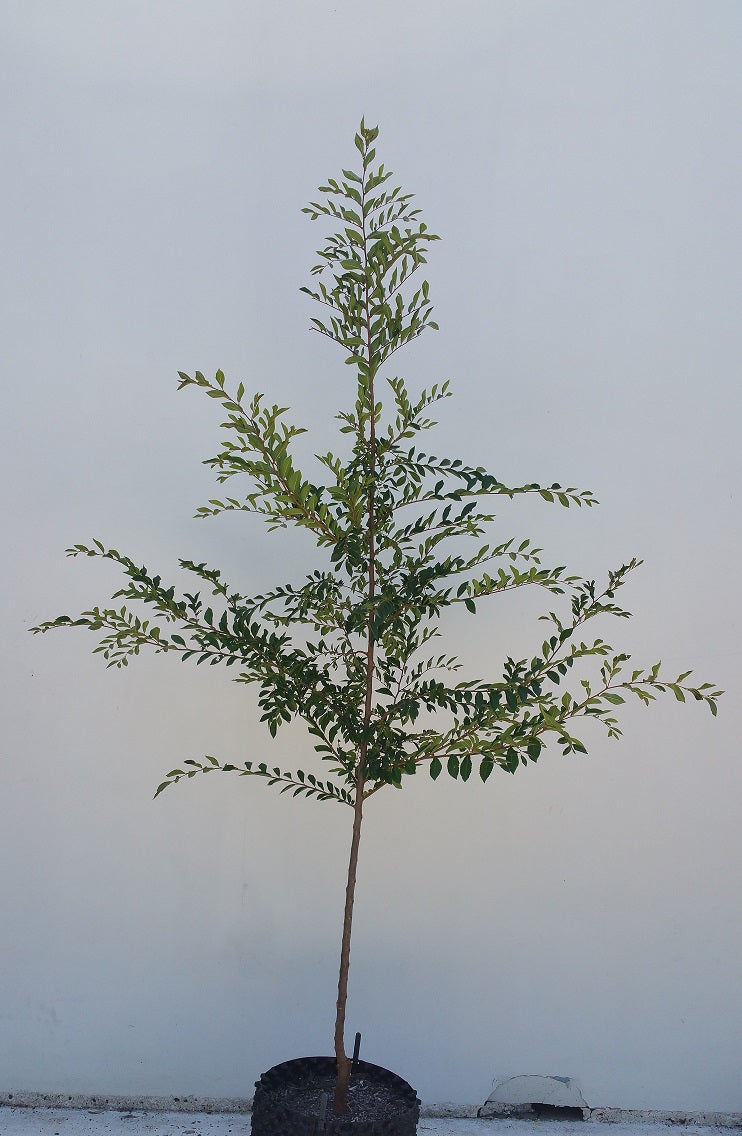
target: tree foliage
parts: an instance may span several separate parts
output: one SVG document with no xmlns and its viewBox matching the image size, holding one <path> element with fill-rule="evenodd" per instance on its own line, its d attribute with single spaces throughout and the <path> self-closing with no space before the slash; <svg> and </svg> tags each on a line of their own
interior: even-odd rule
<svg viewBox="0 0 742 1136">
<path fill-rule="evenodd" d="M 250 598 L 231 589 L 217 570 L 185 560 L 179 562 L 208 592 L 176 594 L 176 588 L 101 541 L 74 545 L 68 554 L 104 557 L 119 564 L 128 581 L 112 598 L 140 602 L 152 615 L 144 620 L 128 606 L 91 609 L 74 618 L 64 615 L 33 628 L 35 632 L 77 625 L 103 634 L 95 650 L 117 668 L 145 648 L 178 654 L 182 660 L 237 667 L 236 681 L 256 684 L 262 717 L 271 734 L 296 717 L 305 720 L 318 754 L 329 766 L 324 782 L 301 770 L 291 773 L 250 761 L 238 766 L 209 757 L 168 773 L 157 792 L 182 778 L 217 769 L 264 778 L 283 790 L 353 805 L 359 747 L 366 742 L 365 796 L 426 768 L 434 779 L 444 772 L 467 781 L 475 768 L 484 782 L 496 766 L 511 773 L 538 758 L 546 741 L 553 740 L 567 753 L 587 751 L 578 734 L 580 720 L 599 720 L 614 739 L 621 734 L 616 709 L 630 696 L 647 703 L 664 692 L 705 702 L 714 714 L 719 691 L 711 683 L 689 684 L 690 671 L 668 679 L 658 665 L 638 668 L 602 638 L 585 634 L 598 617 L 626 618 L 629 614 L 614 596 L 640 562 L 634 558 L 610 573 L 602 585 L 542 564 L 541 551 L 528 540 L 482 543 L 492 522 L 491 498 L 532 494 L 565 507 L 596 504 L 592 493 L 554 484 L 509 486 L 481 467 L 421 451 L 417 439 L 432 427 L 431 409 L 450 395 L 447 380 L 412 396 L 400 376 L 386 378 L 387 398 L 380 398 L 373 382 L 388 359 L 428 328 L 434 328 L 428 281 L 417 279 L 434 236 L 383 165 L 374 166 L 377 131 L 362 124 L 355 140 L 362 165 L 319 188 L 323 197 L 303 210 L 314 220 L 328 218 L 340 223 L 318 254 L 315 287 L 302 289 L 326 310 L 311 321 L 315 331 L 339 345 L 356 373 L 354 402 L 338 414 L 341 432 L 352 436 L 352 452 L 345 462 L 329 452 L 317 456 L 326 480 L 316 485 L 295 465 L 291 443 L 305 430 L 286 421 L 287 408 L 268 404 L 261 393 L 246 399 L 244 384 L 228 390 L 224 375 L 180 374 L 179 389 L 195 386 L 222 405 L 224 434 L 218 454 L 207 461 L 222 485 L 237 477 L 249 483 L 248 493 L 211 500 L 197 511 L 200 518 L 235 509 L 261 515 L 271 529 L 295 526 L 309 530 L 328 556 L 327 568 Z M 567 602 L 541 616 L 548 626 L 538 654 L 531 658 L 507 657 L 499 678 L 452 681 L 460 661 L 432 650 L 442 609 L 459 604 L 476 616 L 478 604 L 490 596 L 526 587 L 539 588 Z M 364 724 L 367 634 L 376 643 L 372 715 Z M 374 594 L 369 596 L 369 532 L 374 536 Z M 600 659 L 597 674 L 586 675 L 581 664 Z"/>
</svg>

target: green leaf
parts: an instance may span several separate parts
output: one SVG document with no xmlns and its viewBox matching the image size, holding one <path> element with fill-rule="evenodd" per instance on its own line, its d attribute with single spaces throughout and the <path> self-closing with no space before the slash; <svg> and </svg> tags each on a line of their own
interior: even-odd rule
<svg viewBox="0 0 742 1136">
<path fill-rule="evenodd" d="M 442 771 L 442 763 L 438 757 L 434 757 L 431 761 L 429 767 L 429 772 L 431 779 L 436 780 Z"/>
</svg>

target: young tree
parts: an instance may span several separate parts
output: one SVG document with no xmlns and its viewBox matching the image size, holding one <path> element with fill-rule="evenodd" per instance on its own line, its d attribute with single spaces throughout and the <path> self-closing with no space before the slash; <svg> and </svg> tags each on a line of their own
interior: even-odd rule
<svg viewBox="0 0 742 1136">
<path fill-rule="evenodd" d="M 374 161 L 377 133 L 362 121 L 355 140 L 361 167 L 330 179 L 304 213 L 338 224 L 319 253 L 315 287 L 302 289 L 324 309 L 312 328 L 341 348 L 356 377 L 353 402 L 336 416 L 352 447 L 346 461 L 328 452 L 317 456 L 325 482 L 310 481 L 293 462 L 292 442 L 303 430 L 286 422 L 286 408 L 265 403 L 262 393 L 247 399 L 242 382 L 231 393 L 220 370 L 213 379 L 181 373 L 179 388 L 195 386 L 222 404 L 224 436 L 218 454 L 207 461 L 221 484 L 245 476 L 248 493 L 212 500 L 196 514 L 204 518 L 234 509 L 257 514 L 273 529 L 295 526 L 308 530 L 329 561 L 325 569 L 312 571 L 301 584 L 283 583 L 261 595 L 246 596 L 230 588 L 218 570 L 183 559 L 181 567 L 199 579 L 212 599 L 164 584 L 160 576 L 97 540 L 73 546 L 68 553 L 115 560 L 128 580 L 112 598 L 142 603 L 152 616 L 143 619 L 128 607 L 93 608 L 76 618 L 64 615 L 31 630 L 79 625 L 101 634 L 96 648 L 111 667 L 122 667 L 145 647 L 199 663 L 234 665 L 236 681 L 256 685 L 262 717 L 271 735 L 295 717 L 303 719 L 327 773 L 289 772 L 262 761 L 224 762 L 210 755 L 168 772 L 154 796 L 183 778 L 219 770 L 262 779 L 284 792 L 340 803 L 353 813 L 343 920 L 334 1041 L 338 1074 L 334 1111 L 345 1111 L 351 1066 L 344 1041 L 352 920 L 364 804 L 383 788 L 398 787 L 420 770 L 468 781 L 475 771 L 483 784 L 497 766 L 510 773 L 539 758 L 545 741 L 553 739 L 565 753 L 587 752 L 576 731 L 580 720 L 599 721 L 613 739 L 621 735 L 616 710 L 631 695 L 648 705 L 661 692 L 706 703 L 714 715 L 720 691 L 711 684 L 688 685 L 689 671 L 669 681 L 656 666 L 636 669 L 603 638 L 586 637 L 586 624 L 600 617 L 626 618 L 614 595 L 640 562 L 632 559 L 608 575 L 604 586 L 544 565 L 530 540 L 484 543 L 492 498 L 532 494 L 565 507 L 596 504 L 592 493 L 554 484 L 508 486 L 481 467 L 420 451 L 417 436 L 432 427 L 431 407 L 449 396 L 448 381 L 411 396 L 402 378 L 386 375 L 381 397 L 382 370 L 394 354 L 434 324 L 428 282 L 419 276 L 430 243 L 438 239 L 423 223 L 410 195 L 390 186 L 391 173 Z M 526 586 L 562 599 L 544 615 L 546 634 L 534 657 L 507 656 L 499 679 L 455 679 L 459 660 L 433 650 L 442 610 L 460 604 L 473 615 L 484 598 Z"/>
</svg>

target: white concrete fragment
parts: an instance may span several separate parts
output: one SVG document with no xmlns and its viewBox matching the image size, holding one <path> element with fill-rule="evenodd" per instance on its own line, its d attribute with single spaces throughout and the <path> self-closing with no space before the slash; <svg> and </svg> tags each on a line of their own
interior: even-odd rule
<svg viewBox="0 0 742 1136">
<path fill-rule="evenodd" d="M 503 1079 L 497 1082 L 492 1092 L 485 1102 L 480 1114 L 486 1117 L 488 1107 L 505 1106 L 524 1106 L 534 1104 L 568 1107 L 588 1108 L 575 1078 L 564 1076 L 521 1075 Z"/>
</svg>

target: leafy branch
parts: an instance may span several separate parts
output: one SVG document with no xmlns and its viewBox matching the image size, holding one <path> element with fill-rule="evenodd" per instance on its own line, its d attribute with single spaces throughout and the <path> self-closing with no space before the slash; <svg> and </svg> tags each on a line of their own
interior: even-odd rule
<svg viewBox="0 0 742 1136">
<path fill-rule="evenodd" d="M 235 772 L 240 776 L 254 776 L 266 779 L 269 785 L 279 785 L 282 793 L 292 790 L 292 796 L 302 795 L 315 798 L 320 801 L 332 800 L 352 806 L 352 797 L 346 789 L 329 781 L 322 782 L 311 773 L 305 774 L 301 769 L 293 774 L 283 772 L 278 767 L 270 768 L 264 763 L 255 764 L 249 761 L 240 766 L 228 763 L 222 764 L 214 756 L 206 755 L 202 762 L 192 759 L 185 759 L 184 763 L 189 769 L 176 769 L 169 772 L 154 794 L 155 798 L 167 788 L 184 778 L 193 778 L 197 773 L 222 772 Z"/>
</svg>

